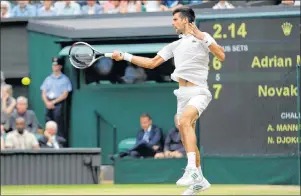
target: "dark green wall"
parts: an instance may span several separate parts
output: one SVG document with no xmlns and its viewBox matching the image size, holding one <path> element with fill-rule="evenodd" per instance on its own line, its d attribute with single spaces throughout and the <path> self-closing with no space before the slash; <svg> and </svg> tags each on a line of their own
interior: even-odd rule
<svg viewBox="0 0 301 196">
<path fill-rule="evenodd" d="M 176 111 L 176 98 L 173 93 L 173 89 L 177 88 L 175 84 L 163 84 L 159 85 L 153 84 L 147 84 L 143 85 L 111 85 L 100 87 L 94 86 L 82 88 L 73 92 L 71 114 L 71 143 L 73 147 L 95 147 L 97 143 L 96 130 L 97 132 L 97 122 L 94 111 L 98 111 L 107 121 L 117 127 L 117 141 L 130 137 L 136 137 L 137 132 L 140 127 L 139 118 L 142 113 L 147 112 L 153 117 L 153 123 L 159 126 L 163 129 L 164 133 L 174 126 L 173 122 L 173 117 Z M 100 138 L 103 157 L 103 163 L 106 164 L 111 163 L 109 160 L 107 155 L 113 153 L 113 135 L 112 128 L 102 121 L 100 122 L 101 132 Z"/>
<path fill-rule="evenodd" d="M 295 156 L 234 156 L 230 157 L 220 156 L 203 156 L 201 161 L 203 173 L 210 183 L 215 184 L 259 184 L 282 185 L 299 185 L 299 164 L 298 159 L 301 157 Z M 115 166 L 115 184 L 148 184 L 163 183 L 167 184 L 174 183 L 183 175 L 183 169 L 186 165 L 188 159 L 185 158 L 181 159 L 163 159 L 159 160 L 153 159 L 131 159 L 117 160 Z"/>
<path fill-rule="evenodd" d="M 29 43 L 28 41 L 29 49 L 29 71 L 30 69 L 29 75 L 31 79 L 31 83 L 29 87 L 29 100 L 30 108 L 34 110 L 41 125 L 44 126 L 44 104 L 42 100 L 41 95 L 40 87 L 46 77 L 52 73 L 51 58 L 57 55 L 60 50 L 60 45 L 54 42 L 60 39 L 59 37 L 29 31 Z"/>
</svg>

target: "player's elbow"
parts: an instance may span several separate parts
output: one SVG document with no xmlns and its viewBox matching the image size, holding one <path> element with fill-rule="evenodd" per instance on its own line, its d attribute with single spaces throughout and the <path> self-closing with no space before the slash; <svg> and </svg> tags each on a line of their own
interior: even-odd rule
<svg viewBox="0 0 301 196">
<path fill-rule="evenodd" d="M 157 62 L 154 58 L 152 59 L 151 60 L 148 65 L 149 70 L 150 69 L 153 69 L 158 66 L 157 63 Z"/>
</svg>

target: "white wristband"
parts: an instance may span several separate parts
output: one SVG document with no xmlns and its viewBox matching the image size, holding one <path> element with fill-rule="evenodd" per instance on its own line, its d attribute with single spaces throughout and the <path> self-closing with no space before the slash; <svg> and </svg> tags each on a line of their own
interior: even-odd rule
<svg viewBox="0 0 301 196">
<path fill-rule="evenodd" d="M 205 33 L 204 39 L 201 41 L 208 47 L 212 44 L 212 40 L 210 38 L 209 40 L 207 36 Z"/>
<path fill-rule="evenodd" d="M 125 61 L 131 62 L 133 55 L 128 53 L 123 53 L 123 57 Z"/>
</svg>

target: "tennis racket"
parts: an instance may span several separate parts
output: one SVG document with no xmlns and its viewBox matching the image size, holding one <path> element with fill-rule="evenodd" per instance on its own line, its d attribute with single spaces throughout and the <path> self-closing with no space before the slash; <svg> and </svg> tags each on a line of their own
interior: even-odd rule
<svg viewBox="0 0 301 196">
<path fill-rule="evenodd" d="M 71 47 L 69 51 L 69 59 L 71 64 L 76 68 L 80 69 L 84 69 L 89 67 L 95 63 L 95 62 L 101 58 L 105 57 L 109 57 L 111 58 L 113 53 L 103 53 L 98 51 L 90 45 L 88 43 L 82 42 L 75 42 Z"/>
</svg>

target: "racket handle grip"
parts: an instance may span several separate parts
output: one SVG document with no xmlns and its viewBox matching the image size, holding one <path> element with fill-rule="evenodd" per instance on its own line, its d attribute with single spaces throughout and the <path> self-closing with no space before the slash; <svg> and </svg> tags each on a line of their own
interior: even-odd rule
<svg viewBox="0 0 301 196">
<path fill-rule="evenodd" d="M 104 56 L 107 57 L 112 58 L 113 53 L 105 53 Z"/>
</svg>

